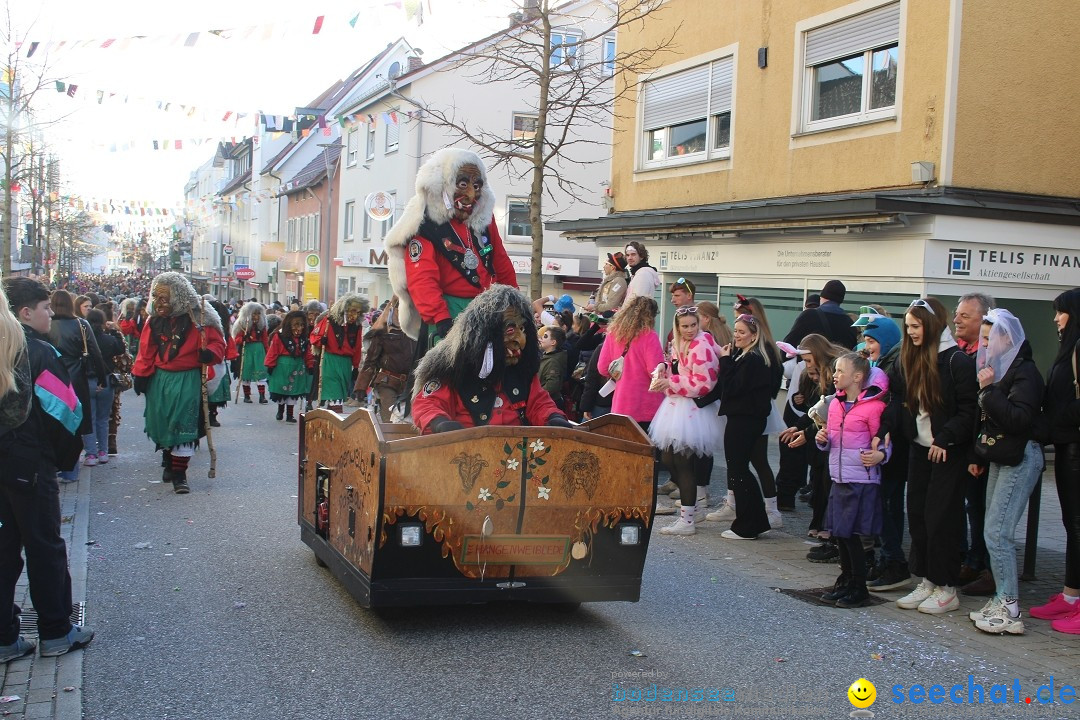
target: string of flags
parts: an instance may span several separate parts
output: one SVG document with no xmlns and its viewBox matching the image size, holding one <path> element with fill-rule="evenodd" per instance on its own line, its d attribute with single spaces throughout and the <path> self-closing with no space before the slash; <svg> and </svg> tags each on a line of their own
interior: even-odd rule
<svg viewBox="0 0 1080 720">
<path fill-rule="evenodd" d="M 210 42 L 242 40 L 268 40 L 280 33 L 304 26 L 298 19 L 289 22 L 260 24 L 227 29 L 210 29 L 202 31 L 145 36 L 107 37 L 79 39 L 19 41 L 14 42 L 16 52 L 25 52 L 25 57 L 30 58 L 36 54 L 77 49 L 126 50 L 134 43 L 147 43 L 166 46 L 191 48 Z M 422 24 L 425 13 L 431 14 L 431 0 L 384 0 L 380 3 L 376 0 L 369 5 L 375 7 L 393 7 L 404 12 L 407 20 L 416 20 L 418 24 Z M 326 15 L 318 15 L 306 26 L 311 28 L 310 35 L 319 35 L 326 26 Z M 349 28 L 355 29 L 364 11 L 360 10 L 347 18 Z"/>
</svg>

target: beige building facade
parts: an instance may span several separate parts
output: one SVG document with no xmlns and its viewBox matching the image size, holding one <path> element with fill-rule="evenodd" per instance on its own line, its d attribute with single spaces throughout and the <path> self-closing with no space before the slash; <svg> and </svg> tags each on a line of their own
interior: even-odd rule
<svg viewBox="0 0 1080 720">
<path fill-rule="evenodd" d="M 617 36 L 620 51 L 653 45 L 678 29 L 674 46 L 651 73 L 616 79 L 634 88 L 616 107 L 611 186 L 615 209 L 609 215 L 548 224 L 569 238 L 596 242 L 601 257 L 635 239 L 645 243 L 666 285 L 685 275 L 697 283 L 700 295 L 730 308 L 736 293 L 761 297 L 776 332 L 782 336 L 809 293 L 817 292 L 828 279 L 840 278 L 848 285 L 847 309 L 877 301 L 898 315 L 915 296 L 936 295 L 949 305 L 965 292 L 988 292 L 1023 319 L 1041 357 L 1052 350 L 1049 299 L 1080 281 L 1080 86 L 1063 80 L 1058 69 L 1075 66 L 1080 50 L 1071 40 L 1080 30 L 1080 3 L 1058 0 L 1033 5 L 1002 0 L 668 0 L 646 23 L 629 26 Z"/>
</svg>

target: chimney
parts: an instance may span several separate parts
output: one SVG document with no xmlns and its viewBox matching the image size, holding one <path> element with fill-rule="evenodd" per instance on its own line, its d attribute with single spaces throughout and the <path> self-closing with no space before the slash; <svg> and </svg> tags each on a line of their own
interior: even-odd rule
<svg viewBox="0 0 1080 720">
<path fill-rule="evenodd" d="M 409 56 L 408 59 L 407 72 L 411 72 L 423 66 L 424 64 L 421 58 L 413 56 Z"/>
<path fill-rule="evenodd" d="M 534 19 L 540 16 L 540 0 L 524 0 L 523 8 L 525 17 L 528 19 Z"/>
</svg>

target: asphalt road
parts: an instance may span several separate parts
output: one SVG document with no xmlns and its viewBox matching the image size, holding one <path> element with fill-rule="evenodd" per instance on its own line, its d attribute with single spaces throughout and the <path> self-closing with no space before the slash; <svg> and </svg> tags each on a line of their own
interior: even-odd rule
<svg viewBox="0 0 1080 720">
<path fill-rule="evenodd" d="M 848 685 L 866 674 L 877 684 L 878 701 L 872 708 L 878 718 L 965 717 L 1077 717 L 1062 706 L 892 704 L 890 686 L 929 682 L 965 682 L 970 671 L 979 684 L 1012 683 L 1015 670 L 950 650 L 946 633 L 937 644 L 913 640 L 899 623 L 880 619 L 871 608 L 846 612 L 805 604 L 750 580 L 724 558 L 725 542 L 714 535 L 687 539 L 654 536 L 640 603 L 587 604 L 573 615 L 531 604 L 416 609 L 383 615 L 360 608 L 300 541 L 296 517 L 296 426 L 274 421 L 274 405 L 239 405 L 222 411 L 223 428 L 216 430 L 217 479 L 207 480 L 208 453 L 202 448 L 188 471 L 193 493 L 179 497 L 160 481 L 159 458 L 142 432 L 142 400 L 126 392 L 120 458 L 83 476 L 91 492 L 87 615 L 99 636 L 85 654 L 84 717 L 97 720 L 199 718 L 600 718 L 615 717 L 840 718 L 854 710 L 845 697 Z M 727 702 L 632 702 L 613 698 L 654 682 L 659 687 L 713 690 Z"/>
</svg>

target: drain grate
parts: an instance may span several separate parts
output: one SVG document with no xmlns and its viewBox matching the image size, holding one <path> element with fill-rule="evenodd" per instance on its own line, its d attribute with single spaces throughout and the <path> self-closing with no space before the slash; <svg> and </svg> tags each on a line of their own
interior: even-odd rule
<svg viewBox="0 0 1080 720">
<path fill-rule="evenodd" d="M 821 595 L 832 590 L 832 586 L 827 587 L 807 589 L 796 589 L 774 588 L 774 590 L 783 594 L 813 605 L 826 607 L 831 606 L 820 599 Z M 887 599 L 871 594 L 864 606 L 874 606 L 886 603 Z"/>
<path fill-rule="evenodd" d="M 29 608 L 22 610 L 20 617 L 20 633 L 29 636 L 38 636 L 38 615 L 35 609 Z M 75 602 L 70 617 L 70 621 L 74 624 L 79 625 L 83 625 L 85 620 L 85 603 L 81 602 Z"/>
</svg>

